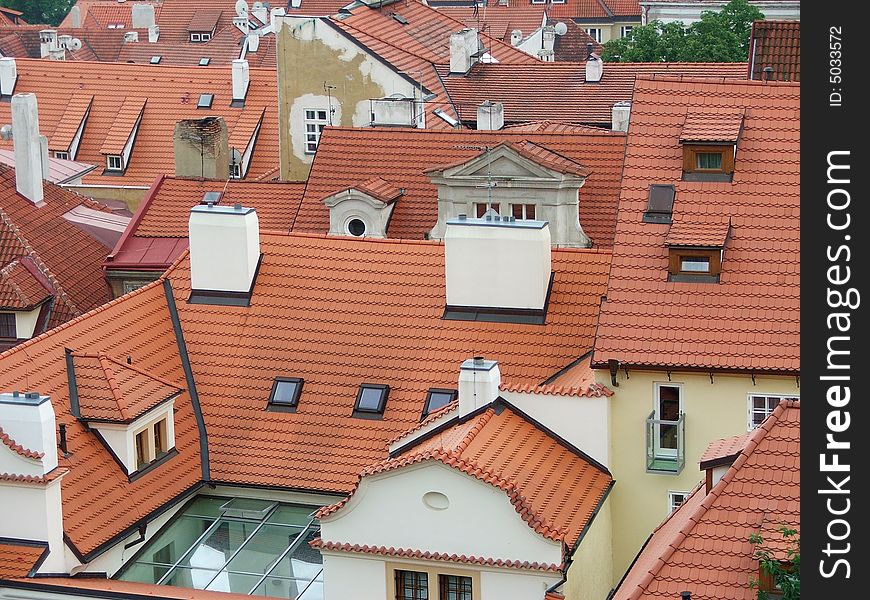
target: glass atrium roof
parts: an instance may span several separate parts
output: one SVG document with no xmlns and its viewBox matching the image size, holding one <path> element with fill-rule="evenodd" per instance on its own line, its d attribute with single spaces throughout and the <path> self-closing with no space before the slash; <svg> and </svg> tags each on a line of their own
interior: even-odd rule
<svg viewBox="0 0 870 600">
<path fill-rule="evenodd" d="M 323 598 L 322 563 L 320 552 L 310 547 L 309 542 L 318 536 L 319 526 L 312 515 L 320 507 L 294 505 L 256 499 L 198 496 L 178 513 L 115 577 L 120 580 L 301 600 L 319 600 Z"/>
</svg>

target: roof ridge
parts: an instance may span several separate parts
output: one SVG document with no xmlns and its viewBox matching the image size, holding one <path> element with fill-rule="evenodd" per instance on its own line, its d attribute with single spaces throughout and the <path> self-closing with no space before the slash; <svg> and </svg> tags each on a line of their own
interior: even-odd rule
<svg viewBox="0 0 870 600">
<path fill-rule="evenodd" d="M 479 415 L 478 415 L 473 424 L 465 435 L 451 452 L 460 457 L 474 438 L 483 430 L 486 425 L 495 414 L 494 410 L 491 405 L 489 408 Z"/>
<path fill-rule="evenodd" d="M 743 85 L 769 87 L 790 88 L 800 88 L 800 82 L 780 81 L 767 81 L 731 78 L 719 75 L 702 76 L 694 75 L 690 76 L 686 75 L 676 75 L 661 73 L 657 74 L 653 73 L 639 73 L 634 76 L 637 81 L 658 82 L 673 82 L 724 85 L 732 85 L 734 86 Z M 635 64 L 662 64 L 660 63 L 611 63 L 620 65 Z M 697 65 L 710 63 L 679 63 L 683 65 L 693 64 Z"/>
<path fill-rule="evenodd" d="M 399 440 L 412 434 L 426 426 L 441 418 L 458 407 L 458 400 L 453 400 L 443 406 L 433 411 L 420 421 L 392 438 L 387 443 L 388 448 Z"/>
<path fill-rule="evenodd" d="M 126 363 L 108 355 L 105 355 L 105 359 L 118 365 L 125 369 L 131 370 L 141 375 L 149 378 L 168 386 L 183 390 L 178 384 L 146 371 L 130 363 Z"/>
<path fill-rule="evenodd" d="M 120 414 L 124 420 L 129 420 L 129 412 L 123 395 L 118 385 L 116 380 L 108 358 L 105 354 L 99 353 L 98 360 L 100 366 L 103 371 L 113 397 L 118 407 Z"/>
<path fill-rule="evenodd" d="M 41 459 L 46 455 L 42 452 L 34 451 L 25 447 L 18 443 L 7 433 L 3 429 L 0 425 L 0 441 L 14 452 L 26 458 L 37 460 Z"/>
</svg>

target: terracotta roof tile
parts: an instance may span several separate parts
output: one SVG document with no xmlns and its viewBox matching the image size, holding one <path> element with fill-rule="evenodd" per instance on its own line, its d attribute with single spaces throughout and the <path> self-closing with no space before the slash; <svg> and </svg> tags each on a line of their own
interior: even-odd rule
<svg viewBox="0 0 870 600">
<path fill-rule="evenodd" d="M 68 152 L 72 143 L 93 100 L 93 96 L 88 94 L 73 94 L 69 101 L 62 117 L 58 122 L 53 134 L 49 137 L 49 149 L 57 151 Z"/>
<path fill-rule="evenodd" d="M 750 534 L 762 533 L 766 543 L 782 554 L 786 544 L 777 530 L 782 524 L 800 530 L 800 402 L 784 400 L 762 425 L 750 434 L 746 445 L 730 468 L 706 496 L 703 486 L 696 489 L 689 499 L 655 531 L 616 590 L 613 600 L 639 600 L 672 598 L 682 590 L 692 591 L 692 597 L 701 600 L 723 599 L 753 600 L 757 593 L 749 587 L 750 579 L 758 577 L 758 561 L 752 557 L 753 548 L 749 541 Z"/>
<path fill-rule="evenodd" d="M 529 421 L 509 405 L 496 404 L 475 417 L 413 442 L 394 457 L 363 470 L 361 478 L 428 460 L 436 460 L 500 489 L 508 495 L 517 512 L 537 532 L 547 538 L 565 542 L 570 548 L 574 545 L 610 486 L 612 479 L 609 473 L 590 463 L 581 453 L 561 443 Z M 318 517 L 323 518 L 341 509 L 345 500 L 319 510 Z M 533 460 L 527 455 L 526 450 L 533 447 L 538 450 Z"/>
<path fill-rule="evenodd" d="M 680 143 L 693 142 L 728 142 L 737 143 L 743 123 L 744 110 L 724 111 L 706 111 L 702 109 L 692 111 L 688 113 L 679 138 Z"/>
<path fill-rule="evenodd" d="M 684 246 L 724 248 L 730 229 L 730 218 L 708 218 L 701 220 L 691 218 L 679 220 L 676 215 L 665 239 L 665 246 Z"/>
<path fill-rule="evenodd" d="M 232 128 L 232 132 L 229 138 L 229 147 L 237 150 L 240 154 L 244 154 L 244 152 L 252 140 L 254 135 L 261 126 L 265 112 L 265 108 L 260 108 L 253 110 L 243 111 L 239 116 Z"/>
<path fill-rule="evenodd" d="M 438 71 L 462 122 L 467 124 L 476 122 L 476 108 L 485 100 L 504 103 L 506 124 L 547 119 L 572 123 L 609 126 L 612 118 L 612 107 L 615 102 L 631 100 L 636 76 L 642 75 L 704 77 L 723 79 L 746 79 L 746 63 L 605 63 L 602 81 L 595 83 L 585 83 L 585 63 L 552 62 L 536 62 L 530 65 L 488 64 L 477 64 L 465 76 L 449 75 L 449 67 L 439 66 Z"/>
<path fill-rule="evenodd" d="M 592 52 L 600 56 L 603 52 L 603 46 L 588 34 L 584 28 L 569 18 L 558 21 L 566 24 L 567 30 L 565 34 L 556 36 L 553 48 L 555 61 L 583 63 L 587 60 L 589 54 L 587 45 L 592 44 Z M 554 25 L 557 21 L 554 14 L 549 20 L 549 24 Z"/>
<path fill-rule="evenodd" d="M 753 25 L 750 41 L 750 57 L 749 66 L 751 79 L 764 80 L 768 77 L 764 69 L 770 66 L 773 70 L 769 78 L 775 81 L 800 81 L 800 21 L 755 21 Z"/>
<path fill-rule="evenodd" d="M 633 101 L 631 129 L 627 146 L 614 255 L 607 298 L 600 315 L 593 367 L 604 367 L 611 358 L 628 365 L 655 365 L 760 371 L 796 372 L 799 368 L 800 198 L 799 187 L 800 97 L 797 83 L 719 82 L 638 79 Z M 724 216 L 731 216 L 731 233 L 725 249 L 719 284 L 667 282 L 667 226 L 643 222 L 650 184 L 674 184 L 676 189 L 674 213 L 681 220 L 721 224 Z M 728 114 L 745 109 L 744 129 L 738 146 L 732 183 L 681 181 L 683 155 L 679 144 L 683 115 L 701 107 L 704 111 L 721 110 Z M 656 319 L 680 319 L 681 327 L 664 329 L 649 326 Z M 720 320 L 709 317 L 714 314 L 728 314 L 727 327 Z"/>
<path fill-rule="evenodd" d="M 502 385 L 500 389 L 504 391 L 585 397 L 593 397 L 612 396 L 614 392 L 606 386 L 600 384 L 595 381 L 594 371 L 591 367 L 591 356 L 586 356 L 546 383 L 537 385 L 525 384 Z"/>
<path fill-rule="evenodd" d="M 389 203 L 398 199 L 403 194 L 400 190 L 384 179 L 380 177 L 374 177 L 351 187 L 365 193 L 385 203 Z"/>
<path fill-rule="evenodd" d="M 120 3 L 115 0 L 78 0 L 75 4 L 80 10 L 82 28 L 106 28 L 111 24 L 123 24 L 125 29 L 130 29 L 132 25 L 132 7 L 137 2 L 128 2 Z M 162 4 L 161 0 L 148 0 L 148 3 L 155 6 L 155 17 L 159 17 Z M 59 26 L 72 28 L 72 19 L 68 13 Z"/>
<path fill-rule="evenodd" d="M 378 546 L 373 546 L 333 542 L 323 542 L 319 537 L 310 543 L 312 547 L 323 550 L 371 554 L 394 557 L 473 564 L 506 568 L 552 571 L 559 571 L 562 566 L 554 564 L 487 558 L 463 555 L 441 553 L 412 549 Z"/>
<path fill-rule="evenodd" d="M 188 23 L 187 28 L 188 32 L 212 32 L 216 27 L 223 11 L 219 10 L 197 9 L 192 16 Z"/>
<path fill-rule="evenodd" d="M 700 459 L 701 470 L 707 470 L 706 464 L 711 463 L 718 463 L 721 461 L 734 458 L 743 450 L 751 434 L 747 433 L 728 438 L 717 440 L 709 444 L 704 453 Z"/>
<path fill-rule="evenodd" d="M 0 427 L 0 442 L 5 446 L 14 452 L 26 458 L 38 460 L 44 456 L 44 453 L 34 451 L 26 448 L 19 444 L 13 439 Z"/>
<path fill-rule="evenodd" d="M 38 267 L 28 255 L 8 264 L 0 270 L 0 308 L 7 310 L 29 310 L 53 296 L 54 292 L 44 277 L 38 275 Z"/>
<path fill-rule="evenodd" d="M 129 139 L 134 133 L 134 128 L 139 122 L 146 104 L 146 98 L 127 97 L 122 102 L 100 150 L 100 154 L 109 155 L 113 154 L 118 155 L 122 154 Z"/>
<path fill-rule="evenodd" d="M 572 163 L 582 165 L 591 172 L 580 193 L 580 221 L 585 233 L 592 239 L 595 247 L 608 248 L 612 244 L 625 135 L 591 128 L 567 132 L 530 133 L 511 129 L 492 132 L 470 131 L 438 131 L 388 128 L 339 128 L 327 127 L 324 131 L 311 171 L 300 211 L 293 227 L 294 231 L 326 233 L 329 226 L 328 209 L 321 203 L 324 198 L 375 175 L 386 179 L 396 187 L 405 188 L 405 194 L 397 201 L 391 218 L 388 235 L 394 238 L 422 239 L 437 221 L 437 190 L 425 172 L 429 168 L 466 161 L 479 154 L 470 145 L 528 142 L 544 149 L 543 154 L 555 153 Z M 356 160 L 346 160 L 352 154 Z"/>
<path fill-rule="evenodd" d="M 26 578 L 36 566 L 48 549 L 46 543 L 12 540 L 3 537 L 0 541 L 0 579 Z"/>
<path fill-rule="evenodd" d="M 124 176 L 104 175 L 101 168 L 83 177 L 84 184 L 127 185 L 150 185 L 158 175 L 175 172 L 172 145 L 174 127 L 178 120 L 220 115 L 226 120 L 230 136 L 242 113 L 265 113 L 247 176 L 251 181 L 278 165 L 278 118 L 275 100 L 277 83 L 274 69 L 250 68 L 250 85 L 244 108 L 231 107 L 232 83 L 230 67 L 180 67 L 118 63 L 81 62 L 72 71 L 65 61 L 17 59 L 18 80 L 15 92 L 34 92 L 39 98 L 39 120 L 43 132 L 53 132 L 64 117 L 70 97 L 70 90 L 94 96 L 91 109 L 76 160 L 97 165 L 105 165 L 104 152 L 117 151 L 127 140 L 124 134 L 129 132 L 131 114 L 135 114 L 135 105 L 124 116 L 124 127 L 115 124 L 126 98 L 148 98 L 141 123 Z M 211 110 L 207 112 L 196 108 L 198 96 L 204 92 L 216 95 Z M 11 119 L 9 103 L 0 103 L 0 121 L 7 122 Z M 11 142 L 0 142 L 0 147 L 11 148 Z M 56 82 L 62 78 L 66 86 L 57 86 Z"/>
<path fill-rule="evenodd" d="M 183 389 L 180 385 L 152 375 L 135 366 L 101 354 L 73 353 L 73 361 L 80 405 L 81 418 L 88 421 L 105 421 L 129 423 L 160 403 L 179 394 Z"/>
<path fill-rule="evenodd" d="M 524 39 L 544 25 L 545 21 L 545 7 L 541 5 L 520 4 L 508 5 L 501 5 L 495 0 L 491 0 L 486 7 L 458 6 L 437 6 L 437 10 L 461 22 L 467 27 L 474 27 L 494 38 L 510 43 L 512 30 L 519 29 L 522 33 Z"/>
</svg>

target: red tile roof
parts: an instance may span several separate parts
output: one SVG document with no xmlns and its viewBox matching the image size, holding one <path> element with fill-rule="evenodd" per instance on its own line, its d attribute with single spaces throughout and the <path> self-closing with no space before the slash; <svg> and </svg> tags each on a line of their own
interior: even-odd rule
<svg viewBox="0 0 870 600">
<path fill-rule="evenodd" d="M 610 474 L 576 449 L 550 435 L 509 404 L 499 401 L 470 419 L 448 421 L 443 428 L 411 443 L 394 456 L 364 470 L 361 478 L 430 460 L 439 461 L 504 491 L 524 521 L 542 536 L 574 546 L 580 534 L 589 524 L 595 511 L 605 496 L 612 482 Z M 342 509 L 346 500 L 319 510 L 318 517 L 323 518 Z M 535 462 L 525 460 L 529 448 L 535 448 Z"/>
<path fill-rule="evenodd" d="M 221 10 L 198 9 L 194 13 L 188 22 L 187 29 L 190 32 L 213 32 L 217 25 L 223 11 Z"/>
<path fill-rule="evenodd" d="M 289 231 L 299 208 L 305 186 L 304 182 L 253 182 L 237 180 L 212 180 L 195 178 L 161 177 L 156 181 L 137 210 L 132 222 L 105 262 L 108 269 L 136 269 L 165 270 L 187 249 L 188 223 L 190 209 L 201 202 L 206 192 L 221 192 L 219 204 L 228 205 L 238 203 L 257 208 L 260 230 Z"/>
<path fill-rule="evenodd" d="M 89 94 L 73 94 L 68 103 L 61 118 L 49 140 L 49 150 L 68 152 L 72 143 L 93 100 L 93 96 Z"/>
<path fill-rule="evenodd" d="M 585 29 L 568 17 L 560 21 L 566 25 L 567 29 L 565 34 L 556 36 L 553 49 L 555 61 L 583 63 L 588 59 L 588 45 L 592 43 L 592 52 L 600 56 L 603 52 L 603 46 L 588 34 Z M 553 25 L 557 23 L 557 19 L 550 17 L 549 24 Z"/>
<path fill-rule="evenodd" d="M 131 364 L 127 364 L 103 354 L 85 353 L 72 353 L 78 394 L 81 418 L 88 421 L 103 421 L 129 423 L 136 419 L 159 404 L 179 394 L 184 389 L 180 385 L 151 374 Z"/>
<path fill-rule="evenodd" d="M 125 34 L 130 31 L 137 32 L 140 39 L 147 43 L 147 29 L 113 29 L 60 27 L 55 29 L 58 36 L 69 35 L 81 41 L 81 48 L 74 51 L 68 49 L 65 53 L 65 61 L 93 61 L 116 62 L 125 48 L 138 45 L 134 43 L 125 43 Z M 45 29 L 46 25 L 28 25 L 0 31 L 0 50 L 6 56 L 18 58 L 41 58 L 40 32 Z"/>
<path fill-rule="evenodd" d="M 692 496 L 655 531 L 616 590 L 614 600 L 672 599 L 682 591 L 691 591 L 693 599 L 708 600 L 727 598 L 737 600 L 754 600 L 757 591 L 749 588 L 749 582 L 758 576 L 758 560 L 754 558 L 749 538 L 753 533 L 763 533 L 766 544 L 782 548 L 781 534 L 776 529 L 782 525 L 800 530 L 800 405 L 799 401 L 784 401 L 761 426 L 750 434 L 746 446 L 720 481 L 705 495 L 703 486 L 696 489 Z"/>
<path fill-rule="evenodd" d="M 48 327 L 54 327 L 111 299 L 111 292 L 103 277 L 100 266 L 108 250 L 104 245 L 63 217 L 68 211 L 82 205 L 93 208 L 102 206 L 48 182 L 44 183 L 44 206 L 38 207 L 17 193 L 14 170 L 0 165 L 0 265 L 5 266 L 17 259 L 23 260 L 22 264 L 38 279 L 42 286 L 51 290 L 55 298 Z M 26 295 L 33 301 L 40 294 L 29 282 Z M 14 277 L 23 274 L 19 269 Z"/>
<path fill-rule="evenodd" d="M 754 21 L 750 41 L 749 78 L 756 80 L 764 80 L 768 77 L 764 69 L 770 66 L 773 70 L 769 80 L 800 82 L 800 21 Z"/>
<path fill-rule="evenodd" d="M 121 155 L 128 141 L 133 134 L 136 126 L 139 122 L 144 110 L 147 99 L 139 97 L 126 97 L 122 102 L 113 122 L 109 128 L 106 136 L 100 149 L 100 153 L 106 155 Z"/>
<path fill-rule="evenodd" d="M 277 84 L 274 70 L 251 68 L 249 88 L 245 108 L 230 107 L 232 96 L 231 71 L 230 67 L 177 67 L 120 63 L 81 62 L 73 69 L 64 61 L 16 59 L 18 72 L 17 93 L 30 92 L 38 95 L 40 130 L 50 138 L 64 118 L 70 99 L 70 91 L 94 96 L 91 109 L 76 160 L 97 165 L 106 165 L 102 151 L 117 150 L 127 129 L 127 123 L 115 125 L 126 98 L 147 99 L 140 128 L 136 137 L 129 163 L 123 176 L 103 175 L 103 169 L 98 169 L 83 177 L 84 184 L 121 185 L 150 185 L 157 175 L 174 172 L 173 134 L 176 121 L 207 116 L 222 116 L 226 121 L 231 137 L 241 115 L 250 112 L 258 114 L 266 110 L 247 177 L 253 179 L 279 165 L 278 148 Z M 214 102 L 208 111 L 196 108 L 201 93 L 215 94 Z M 9 122 L 11 117 L 9 104 L 0 103 L 0 121 Z M 11 148 L 11 142 L 0 142 L 0 147 Z M 64 86 L 56 85 L 59 80 L 66 82 Z M 129 112 L 135 113 L 135 103 Z"/>
<path fill-rule="evenodd" d="M 0 427 L 0 442 L 5 446 L 17 454 L 26 458 L 38 460 L 44 456 L 44 453 L 31 450 L 19 444 L 12 438 Z"/>
<path fill-rule="evenodd" d="M 9 579 L 26 577 L 32 572 L 48 549 L 47 544 L 20 540 L 13 540 L 6 538 L 0 538 L 0 579 Z"/>
<path fill-rule="evenodd" d="M 492 0 L 485 7 L 459 6 L 439 6 L 435 8 L 440 11 L 463 23 L 467 27 L 473 27 L 494 38 L 510 43 L 512 30 L 520 29 L 524 38 L 539 29 L 545 23 L 545 6 L 528 4 L 500 5 L 496 0 Z"/>
<path fill-rule="evenodd" d="M 589 128 L 572 132 L 532 133 L 510 129 L 491 132 L 461 130 L 439 131 L 389 128 L 339 128 L 327 127 L 324 131 L 311 171 L 300 210 L 293 227 L 294 231 L 326 233 L 329 226 L 329 213 L 322 200 L 336 192 L 352 186 L 374 174 L 405 190 L 405 194 L 396 202 L 387 234 L 394 238 L 422 239 L 437 221 L 437 189 L 425 173 L 426 169 L 468 160 L 480 153 L 468 146 L 529 142 L 592 171 L 580 192 L 580 223 L 596 247 L 609 248 L 612 243 L 625 138 L 624 134 Z"/>
<path fill-rule="evenodd" d="M 514 384 L 510 385 L 502 384 L 499 389 L 506 391 L 555 395 L 562 395 L 584 397 L 593 397 L 612 396 L 614 392 L 607 387 L 595 381 L 594 371 L 591 367 L 590 356 L 586 356 L 554 378 L 543 384 Z"/>
<path fill-rule="evenodd" d="M 506 124 L 545 119 L 574 123 L 609 126 L 612 118 L 612 107 L 616 102 L 631 100 L 636 77 L 642 75 L 705 77 L 723 79 L 746 79 L 746 63 L 605 63 L 601 82 L 585 83 L 585 63 L 550 63 L 538 62 L 531 65 L 491 64 L 477 64 L 465 75 L 449 75 L 449 67 L 439 66 L 438 71 L 463 124 L 475 124 L 477 106 L 485 100 L 503 103 Z"/>
<path fill-rule="evenodd" d="M 53 296 L 54 290 L 44 276 L 40 276 L 38 267 L 30 256 L 24 256 L 19 259 L 12 261 L 0 269 L 0 309 L 9 310 L 29 310 L 39 305 Z"/>
<path fill-rule="evenodd" d="M 706 111 L 702 109 L 698 109 L 687 114 L 679 139 L 681 143 L 698 142 L 737 142 L 743 124 L 744 110 L 718 110 Z"/>
<path fill-rule="evenodd" d="M 50 333 L 25 342 L 0 355 L 0 390 L 33 389 L 51 396 L 58 423 L 66 424 L 69 455 L 61 462 L 69 471 L 62 480 L 64 530 L 77 551 L 87 554 L 200 482 L 202 478 L 197 427 L 190 399 L 185 391 L 175 402 L 175 442 L 179 453 L 162 466 L 147 473 L 131 482 L 100 441 L 72 412 L 64 348 L 69 348 L 79 353 L 102 353 L 120 360 L 132 357 L 132 365 L 156 377 L 172 381 L 185 381 L 163 287 L 158 283 L 128 294 L 123 302 L 113 301 L 62 325 Z"/>
<path fill-rule="evenodd" d="M 799 86 L 795 84 L 766 84 L 759 82 L 712 82 L 638 79 L 633 103 L 610 285 L 601 314 L 592 366 L 602 368 L 613 358 L 627 365 L 784 372 L 799 371 L 799 207 Z M 668 225 L 643 222 L 650 184 L 673 184 L 677 189 L 673 212 L 681 219 L 718 224 L 731 217 L 731 235 L 725 247 L 719 284 L 668 282 Z M 681 181 L 683 153 L 679 143 L 683 114 L 701 108 L 731 113 L 736 109 L 747 109 L 732 182 Z M 679 318 L 680 328 L 669 325 Z"/>
<path fill-rule="evenodd" d="M 744 449 L 751 434 L 748 433 L 728 438 L 717 440 L 709 444 L 699 461 L 701 470 L 705 470 L 724 461 L 733 460 Z"/>
<path fill-rule="evenodd" d="M 125 29 L 130 29 L 132 25 L 132 6 L 138 3 L 134 0 L 121 3 L 116 0 L 79 0 L 74 4 L 80 8 L 81 25 L 83 29 L 100 28 L 107 28 L 109 24 L 123 24 Z M 146 3 L 154 5 L 155 17 L 159 17 L 161 9 L 161 0 L 147 0 L 139 3 Z M 73 22 L 68 13 L 59 26 L 72 28 Z"/>
<path fill-rule="evenodd" d="M 413 559 L 417 559 L 481 565 L 507 568 L 533 570 L 556 571 L 561 570 L 561 565 L 522 561 L 497 559 L 463 555 L 441 553 L 412 549 L 330 542 L 324 542 L 318 538 L 309 543 L 313 548 L 331 551 L 350 552 Z"/>
<path fill-rule="evenodd" d="M 638 0 L 568 0 L 564 3 L 551 5 L 549 13 L 551 17 L 576 19 L 589 22 L 609 22 L 627 20 L 640 20 L 641 8 Z"/>
<path fill-rule="evenodd" d="M 363 192 L 385 203 L 390 203 L 398 199 L 402 194 L 401 190 L 397 188 L 387 181 L 380 177 L 374 177 L 352 187 L 357 190 Z"/>
<path fill-rule="evenodd" d="M 724 247 L 730 230 L 730 219 L 726 217 L 698 219 L 694 214 L 686 218 L 675 215 L 664 242 L 666 246 L 673 246 L 678 247 L 682 246 L 720 248 Z"/>
</svg>

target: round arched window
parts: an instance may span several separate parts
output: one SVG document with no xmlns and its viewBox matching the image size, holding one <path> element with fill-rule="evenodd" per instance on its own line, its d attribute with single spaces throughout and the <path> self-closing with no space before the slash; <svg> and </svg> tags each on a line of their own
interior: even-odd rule
<svg viewBox="0 0 870 600">
<path fill-rule="evenodd" d="M 347 225 L 348 233 L 354 236 L 359 237 L 363 236 L 366 232 L 366 225 L 361 219 L 355 218 L 349 221 Z"/>
</svg>

